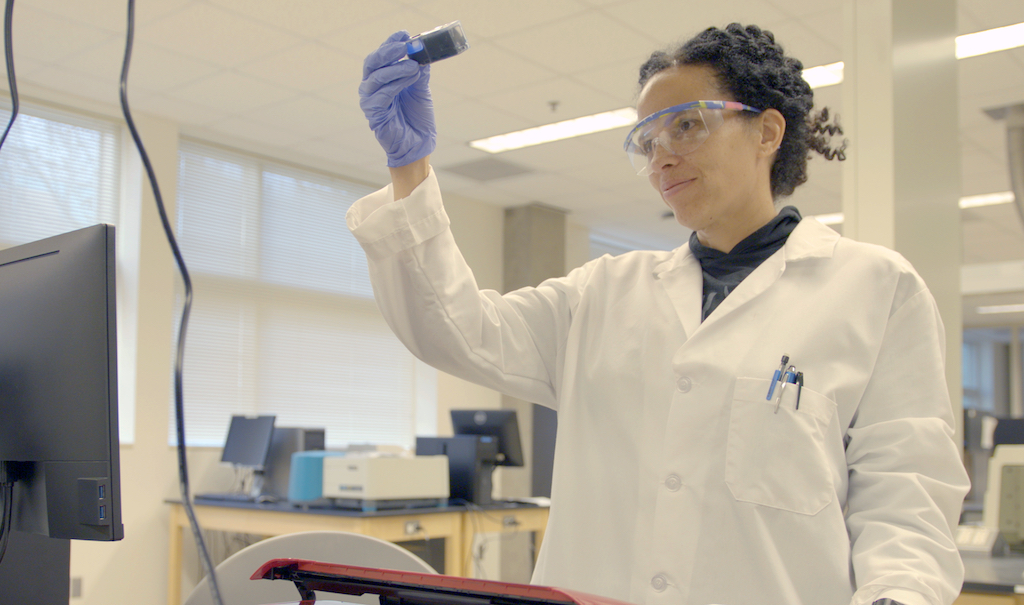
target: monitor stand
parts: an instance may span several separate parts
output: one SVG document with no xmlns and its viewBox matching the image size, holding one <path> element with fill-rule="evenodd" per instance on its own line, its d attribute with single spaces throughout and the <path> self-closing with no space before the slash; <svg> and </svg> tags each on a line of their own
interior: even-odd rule
<svg viewBox="0 0 1024 605">
<path fill-rule="evenodd" d="M 70 540 L 50 538 L 39 534 L 12 531 L 6 553 L 0 563 L 0 587 L 3 587 L 1 601 L 5 603 L 29 603 L 41 605 L 68 605 L 70 597 Z"/>
<path fill-rule="evenodd" d="M 257 501 L 263 494 L 265 476 L 263 471 L 253 470 L 249 495 L 253 501 Z"/>
</svg>

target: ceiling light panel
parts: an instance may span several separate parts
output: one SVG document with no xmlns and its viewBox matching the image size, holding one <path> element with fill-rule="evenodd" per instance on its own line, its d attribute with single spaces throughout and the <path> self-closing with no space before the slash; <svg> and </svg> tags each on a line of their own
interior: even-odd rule
<svg viewBox="0 0 1024 605">
<path fill-rule="evenodd" d="M 960 59 L 1024 46 L 1024 23 L 1006 26 L 969 34 L 961 35 L 956 38 L 956 57 Z"/>
<path fill-rule="evenodd" d="M 491 153 L 497 153 L 541 144 L 632 125 L 638 120 L 634 108 L 623 108 L 607 112 L 563 121 L 474 141 L 469 144 L 473 147 Z"/>
<path fill-rule="evenodd" d="M 980 314 L 1000 314 L 1024 312 L 1024 304 L 1009 304 L 1007 305 L 1000 305 L 982 306 L 976 307 L 976 312 Z"/>
</svg>

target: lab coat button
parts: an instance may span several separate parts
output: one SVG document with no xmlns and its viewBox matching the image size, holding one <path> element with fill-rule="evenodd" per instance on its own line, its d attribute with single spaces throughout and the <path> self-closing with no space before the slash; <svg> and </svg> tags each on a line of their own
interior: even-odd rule
<svg viewBox="0 0 1024 605">
<path fill-rule="evenodd" d="M 677 491 L 681 488 L 682 484 L 680 477 L 674 474 L 670 474 L 665 481 L 665 486 L 668 490 L 673 492 Z"/>
<path fill-rule="evenodd" d="M 653 590 L 657 592 L 663 592 L 667 587 L 667 580 L 662 574 L 658 574 L 653 577 L 650 584 Z"/>
<path fill-rule="evenodd" d="M 690 378 L 684 376 L 679 378 L 677 382 L 677 387 L 679 391 L 683 393 L 687 393 L 691 390 L 692 386 L 692 382 Z"/>
</svg>

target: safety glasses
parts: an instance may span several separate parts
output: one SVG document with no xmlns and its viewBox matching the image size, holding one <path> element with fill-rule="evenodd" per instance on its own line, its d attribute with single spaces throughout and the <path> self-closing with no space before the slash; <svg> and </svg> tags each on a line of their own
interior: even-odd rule
<svg viewBox="0 0 1024 605">
<path fill-rule="evenodd" d="M 696 101 L 670 107 L 655 113 L 643 119 L 631 130 L 624 143 L 624 149 L 638 175 L 645 176 L 654 172 L 650 162 L 654 155 L 656 146 L 660 144 L 667 152 L 676 155 L 685 155 L 697 149 L 724 121 L 722 112 L 728 110 L 761 113 L 759 109 L 738 102 L 724 101 Z"/>
</svg>

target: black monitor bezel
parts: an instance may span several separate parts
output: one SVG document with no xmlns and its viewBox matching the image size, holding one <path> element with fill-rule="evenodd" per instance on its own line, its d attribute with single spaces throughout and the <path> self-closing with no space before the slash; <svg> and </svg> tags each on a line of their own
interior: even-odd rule
<svg viewBox="0 0 1024 605">
<path fill-rule="evenodd" d="M 13 529 L 64 539 L 112 541 L 124 538 L 121 508 L 117 375 L 116 286 L 115 227 L 100 224 L 0 251 L 0 315 L 19 326 L 0 333 L 12 346 L 0 346 L 0 382 L 17 385 L 17 398 L 0 399 L 0 417 L 26 433 L 15 437 L 0 430 L 0 462 L 6 463 L 14 484 Z M 103 483 L 103 498 L 84 502 L 83 490 Z M 42 385 L 41 374 L 64 381 L 58 386 Z M 10 423 L 10 419 L 22 416 L 24 423 Z M 102 505 L 103 519 L 94 518 Z"/>
<path fill-rule="evenodd" d="M 248 416 L 242 415 L 232 415 L 221 458 L 221 462 L 245 468 L 249 468 L 260 473 L 264 472 L 268 464 L 273 440 L 275 415 Z M 259 439 L 257 443 L 251 443 L 252 439 Z M 243 455 L 243 450 L 249 450 Z"/>
<path fill-rule="evenodd" d="M 501 458 L 494 463 L 500 466 L 521 467 L 525 465 L 516 410 L 482 409 L 454 409 L 450 411 L 454 435 L 475 435 L 492 436 L 498 440 L 498 452 Z"/>
</svg>

